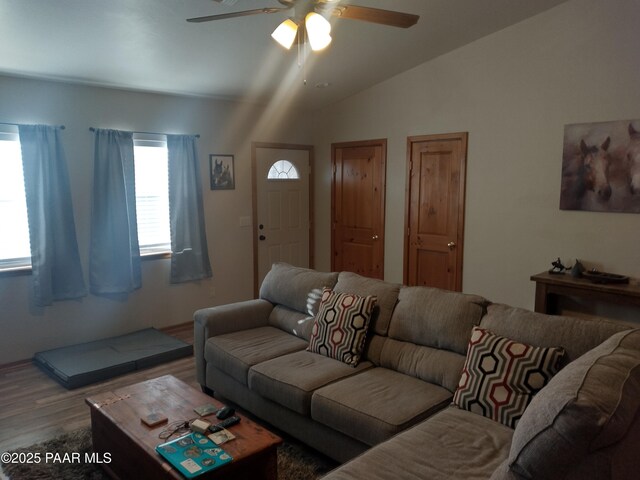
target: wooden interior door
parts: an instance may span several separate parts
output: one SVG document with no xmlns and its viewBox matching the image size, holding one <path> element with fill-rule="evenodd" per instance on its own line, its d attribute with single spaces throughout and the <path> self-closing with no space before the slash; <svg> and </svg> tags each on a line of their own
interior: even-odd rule
<svg viewBox="0 0 640 480">
<path fill-rule="evenodd" d="M 405 220 L 407 227 L 406 231 L 404 281 L 407 285 L 422 285 L 457 291 L 462 291 L 463 244 L 464 234 L 464 207 L 467 137 L 467 133 L 409 137 L 407 149 L 408 161 L 408 183 Z"/>
<path fill-rule="evenodd" d="M 386 139 L 367 141 L 332 144 L 333 177 L 332 182 L 332 271 L 351 271 L 368 277 L 384 279 L 384 222 L 386 159 Z"/>
</svg>

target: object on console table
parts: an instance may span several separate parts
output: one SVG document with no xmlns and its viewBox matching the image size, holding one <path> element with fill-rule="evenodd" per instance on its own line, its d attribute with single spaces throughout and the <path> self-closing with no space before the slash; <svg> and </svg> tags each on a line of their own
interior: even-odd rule
<svg viewBox="0 0 640 480">
<path fill-rule="evenodd" d="M 571 267 L 571 276 L 575 278 L 580 278 L 586 270 L 582 263 L 577 259 L 576 259 L 573 267 Z"/>
<path fill-rule="evenodd" d="M 564 272 L 567 268 L 562 263 L 559 257 L 554 261 L 552 263 L 553 268 L 548 271 L 551 274 L 564 274 Z"/>
<path fill-rule="evenodd" d="M 586 271 L 582 273 L 582 276 L 594 283 L 607 284 L 629 284 L 629 277 L 627 276 L 615 274 L 604 272 L 600 272 L 595 269 L 591 271 Z"/>
</svg>

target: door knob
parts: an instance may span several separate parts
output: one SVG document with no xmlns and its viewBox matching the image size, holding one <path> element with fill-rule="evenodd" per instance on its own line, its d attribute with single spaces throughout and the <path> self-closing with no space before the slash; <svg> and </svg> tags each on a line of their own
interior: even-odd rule
<svg viewBox="0 0 640 480">
<path fill-rule="evenodd" d="M 377 240 L 379 237 L 378 235 L 373 235 L 372 238 L 373 240 Z"/>
<path fill-rule="evenodd" d="M 457 243 L 450 241 L 447 245 L 451 251 L 452 250 L 455 248 L 456 244 Z"/>
<path fill-rule="evenodd" d="M 267 238 L 263 235 L 260 235 L 259 238 L 259 240 L 263 241 Z"/>
</svg>

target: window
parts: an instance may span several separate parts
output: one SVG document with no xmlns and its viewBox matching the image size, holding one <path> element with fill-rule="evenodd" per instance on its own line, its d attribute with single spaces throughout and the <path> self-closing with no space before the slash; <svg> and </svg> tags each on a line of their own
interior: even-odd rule
<svg viewBox="0 0 640 480">
<path fill-rule="evenodd" d="M 290 161 L 286 160 L 277 160 L 270 168 L 267 177 L 268 179 L 272 180 L 276 179 L 281 180 L 294 180 L 299 179 L 299 175 L 296 168 Z"/>
<path fill-rule="evenodd" d="M 135 182 L 138 237 L 141 255 L 149 255 L 159 253 L 170 253 L 171 249 L 169 218 L 168 179 L 168 155 L 166 137 L 162 135 L 134 134 L 134 145 Z"/>
<path fill-rule="evenodd" d="M 0 236 L 0 270 L 5 269 L 31 267 L 31 257 L 25 192 L 21 151 L 18 130 L 15 126 L 0 125 L 0 222 L 3 232 Z"/>
</svg>

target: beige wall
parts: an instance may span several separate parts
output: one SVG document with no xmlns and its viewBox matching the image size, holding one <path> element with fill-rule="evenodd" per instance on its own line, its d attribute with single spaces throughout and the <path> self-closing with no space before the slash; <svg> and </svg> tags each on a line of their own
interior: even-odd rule
<svg viewBox="0 0 640 480">
<path fill-rule="evenodd" d="M 80 252 L 86 280 L 88 264 L 91 188 L 93 169 L 93 136 L 88 127 L 112 128 L 169 133 L 200 133 L 199 147 L 209 250 L 213 272 L 213 279 L 169 286 L 169 260 L 143 261 L 143 287 L 126 298 L 115 300 L 90 295 L 79 301 L 58 302 L 43 309 L 35 309 L 29 299 L 29 276 L 0 276 L 0 364 L 29 358 L 37 351 L 125 333 L 148 327 L 161 327 L 190 321 L 195 309 L 251 298 L 253 294 L 252 232 L 250 227 L 239 227 L 240 216 L 251 217 L 250 140 L 310 144 L 311 140 L 305 118 L 292 111 L 269 110 L 266 114 L 254 105 L 218 100 L 150 94 L 0 76 L 0 122 L 63 124 L 67 126 L 62 135 L 68 161 Z M 236 190 L 211 192 L 208 185 L 208 156 L 211 152 L 235 154 Z"/>
<path fill-rule="evenodd" d="M 637 0 L 574 0 L 424 64 L 322 111 L 316 127 L 317 186 L 316 190 L 317 234 L 317 267 L 330 268 L 330 143 L 378 138 L 388 138 L 385 273 L 387 281 L 403 281 L 403 238 L 405 190 L 406 136 L 413 135 L 469 131 L 463 289 L 496 301 L 533 308 L 534 286 L 529 277 L 550 267 L 550 261 L 559 256 L 570 265 L 575 257 L 602 270 L 640 277 L 640 215 L 559 211 L 559 201 L 563 131 L 564 124 L 640 118 L 640 47 L 638 40 L 640 9 Z"/>
</svg>

